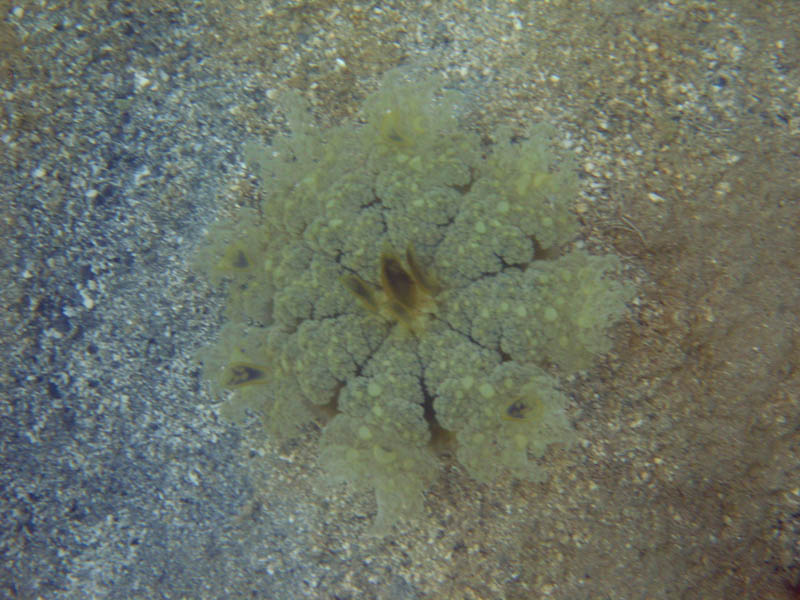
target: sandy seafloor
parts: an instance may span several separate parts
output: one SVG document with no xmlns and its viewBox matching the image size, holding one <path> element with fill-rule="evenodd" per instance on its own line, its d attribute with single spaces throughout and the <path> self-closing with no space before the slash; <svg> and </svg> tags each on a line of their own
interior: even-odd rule
<svg viewBox="0 0 800 600">
<path fill-rule="evenodd" d="M 687 1 L 351 2 L 347 1 L 0 1 L 1 287 L 0 464 L 0 597 L 14 599 L 160 598 L 603 599 L 798 598 L 800 577 L 800 7 L 796 1 Z M 583 190 L 575 204 L 586 248 L 619 253 L 641 291 L 615 334 L 615 350 L 591 370 L 569 380 L 570 412 L 581 442 L 557 459 L 545 484 L 501 479 L 492 486 L 478 485 L 456 467 L 445 469 L 426 497 L 426 515 L 383 540 L 364 537 L 375 501 L 344 489 L 322 496 L 315 492 L 314 431 L 288 448 L 255 441 L 218 417 L 218 400 L 210 396 L 194 354 L 214 337 L 222 322 L 223 295 L 187 267 L 208 225 L 255 193 L 241 161 L 242 144 L 253 137 L 267 138 L 284 125 L 271 99 L 282 89 L 295 88 L 307 97 L 321 126 L 352 116 L 385 71 L 399 64 L 422 65 L 471 97 L 473 128 L 551 122 L 577 156 Z"/>
</svg>

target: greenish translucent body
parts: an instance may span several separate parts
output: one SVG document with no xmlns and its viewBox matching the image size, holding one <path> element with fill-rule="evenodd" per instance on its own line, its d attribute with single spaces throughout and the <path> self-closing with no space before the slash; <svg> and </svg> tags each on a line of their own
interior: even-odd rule
<svg viewBox="0 0 800 600">
<path fill-rule="evenodd" d="M 551 443 L 570 444 L 574 438 L 557 377 L 586 368 L 610 346 L 606 331 L 622 314 L 634 291 L 613 275 L 620 268 L 617 258 L 565 250 L 578 229 L 569 208 L 576 194 L 576 177 L 569 162 L 557 162 L 550 149 L 549 128 L 530 127 L 524 141 L 514 142 L 508 132 L 495 132 L 496 143 L 487 148 L 459 123 L 460 95 L 441 91 L 439 82 L 408 83 L 402 72 L 392 72 L 363 108 L 361 120 L 320 132 L 305 120 L 297 97 L 285 98 L 292 134 L 267 145 L 249 143 L 244 153 L 264 186 L 263 217 L 247 211 L 215 227 L 198 261 L 213 279 L 231 279 L 228 318 L 220 339 L 202 355 L 211 380 L 234 391 L 226 409 L 233 418 L 249 409 L 261 414 L 267 433 L 280 438 L 293 435 L 303 424 L 319 418 L 319 406 L 329 409 L 320 441 L 319 459 L 327 480 L 375 491 L 379 510 L 372 531 L 384 534 L 397 519 L 421 514 L 423 493 L 439 472 L 439 460 L 431 448 L 432 431 L 445 430 L 454 434 L 456 457 L 474 478 L 489 482 L 503 469 L 519 477 L 540 481 L 546 477 L 545 451 Z M 399 254 L 412 247 L 418 270 L 435 281 L 435 295 L 400 321 L 381 290 L 381 256 L 388 252 Z"/>
</svg>

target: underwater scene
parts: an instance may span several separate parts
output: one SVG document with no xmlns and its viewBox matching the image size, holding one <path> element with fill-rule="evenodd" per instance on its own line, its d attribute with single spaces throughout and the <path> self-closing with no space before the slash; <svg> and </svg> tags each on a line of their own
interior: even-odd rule
<svg viewBox="0 0 800 600">
<path fill-rule="evenodd" d="M 795 2 L 676 0 L 377 2 L 282 0 L 65 2 L 0 2 L 2 298 L 0 400 L 0 597 L 56 599 L 612 599 L 785 599 L 800 598 L 800 26 Z"/>
</svg>

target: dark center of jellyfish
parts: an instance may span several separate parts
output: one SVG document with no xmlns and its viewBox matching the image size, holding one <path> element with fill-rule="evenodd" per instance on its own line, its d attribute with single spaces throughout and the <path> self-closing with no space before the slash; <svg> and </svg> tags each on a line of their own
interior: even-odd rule
<svg viewBox="0 0 800 600">
<path fill-rule="evenodd" d="M 413 310 L 416 306 L 416 285 L 413 279 L 407 272 L 399 261 L 392 257 L 384 257 L 382 261 L 382 280 L 387 293 L 403 306 L 404 308 Z"/>
</svg>

